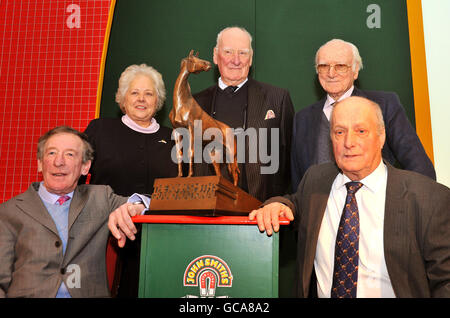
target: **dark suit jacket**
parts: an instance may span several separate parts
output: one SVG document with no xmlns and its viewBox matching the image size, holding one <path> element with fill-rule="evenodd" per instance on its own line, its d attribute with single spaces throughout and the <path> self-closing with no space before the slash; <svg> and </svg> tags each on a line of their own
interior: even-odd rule
<svg viewBox="0 0 450 318">
<path fill-rule="evenodd" d="M 450 297 L 450 189 L 436 182 L 429 178 L 414 172 L 397 169 L 386 163 L 388 171 L 386 195 L 384 227 L 384 250 L 387 269 L 396 297 Z M 299 297 L 310 297 L 310 286 L 312 277 L 315 277 L 313 266 L 321 223 L 323 218 L 332 184 L 339 171 L 334 162 L 313 166 L 307 171 L 295 194 L 270 199 L 264 203 L 281 202 L 289 206 L 295 213 L 298 235 L 297 266 L 297 279 L 296 290 Z"/>
<path fill-rule="evenodd" d="M 397 163 L 404 169 L 418 172 L 435 180 L 436 176 L 434 168 L 432 163 L 428 157 L 414 129 L 410 123 L 401 104 L 397 94 L 391 92 L 373 91 L 364 91 L 355 87 L 352 96 L 361 96 L 378 103 L 382 111 L 385 124 L 386 134 L 386 141 L 382 152 L 383 158 L 393 165 Z M 325 98 L 301 110 L 295 114 L 293 128 L 293 137 L 291 155 L 291 169 L 292 185 L 294 193 L 306 170 L 312 165 L 317 163 L 313 161 L 317 150 L 317 140 L 319 125 L 323 111 L 323 108 L 326 98 Z"/>
<path fill-rule="evenodd" d="M 125 125 L 120 118 L 99 118 L 91 121 L 85 131 L 89 141 L 96 153 L 90 169 L 90 184 L 98 184 L 109 185 L 117 195 L 127 196 L 137 193 L 151 195 L 153 191 L 154 179 L 176 177 L 178 172 L 177 164 L 172 161 L 171 152 L 174 142 L 171 138 L 172 130 L 162 125 L 156 133 L 146 134 L 134 131 Z M 83 178 L 79 179 L 84 183 Z"/>
<path fill-rule="evenodd" d="M 109 293 L 106 269 L 106 247 L 109 231 L 107 224 L 109 214 L 122 204 L 126 202 L 127 198 L 115 195 L 109 186 L 95 185 L 79 185 L 75 190 L 69 210 L 68 231 L 68 240 L 65 254 L 63 254 L 62 245 L 55 223 L 44 205 L 37 192 L 40 183 L 33 183 L 27 191 L 0 205 L 0 297 L 55 297 L 62 281 L 64 281 L 72 297 L 108 297 Z M 78 265 L 80 270 L 80 287 L 69 288 L 66 279 L 73 280 L 75 271 L 69 272 L 64 271 L 72 264 Z"/>
<path fill-rule="evenodd" d="M 294 112 L 293 105 L 288 91 L 287 90 L 254 80 L 249 77 L 248 82 L 247 128 L 253 127 L 257 129 L 262 128 L 268 128 L 268 140 L 271 141 L 270 128 L 279 128 L 279 170 L 274 174 L 261 174 L 261 166 L 268 166 L 271 164 L 262 164 L 259 160 L 259 154 L 257 163 L 246 163 L 245 168 L 249 190 L 250 194 L 262 201 L 272 196 L 284 194 L 289 186 L 290 182 L 290 168 L 289 161 L 292 132 L 292 123 Z M 214 85 L 194 95 L 194 98 L 205 111 L 210 115 L 214 103 L 218 85 Z M 197 164 L 195 167 L 195 175 L 213 175 L 214 171 L 211 166 L 209 167 L 205 164 Z M 274 112 L 275 118 L 265 120 L 266 114 L 270 109 Z M 249 154 L 249 148 L 246 144 L 246 153 Z M 258 135 L 259 141 L 259 131 L 257 131 Z"/>
</svg>

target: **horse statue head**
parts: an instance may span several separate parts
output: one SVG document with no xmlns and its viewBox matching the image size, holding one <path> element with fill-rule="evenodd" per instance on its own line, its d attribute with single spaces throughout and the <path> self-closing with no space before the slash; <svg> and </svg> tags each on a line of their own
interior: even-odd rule
<svg viewBox="0 0 450 318">
<path fill-rule="evenodd" d="M 189 57 L 184 58 L 182 61 L 181 67 L 183 68 L 185 66 L 188 72 L 196 74 L 201 72 L 210 70 L 211 68 L 211 63 L 208 61 L 198 58 L 198 51 L 194 56 L 194 50 L 191 50 L 188 56 Z"/>
</svg>

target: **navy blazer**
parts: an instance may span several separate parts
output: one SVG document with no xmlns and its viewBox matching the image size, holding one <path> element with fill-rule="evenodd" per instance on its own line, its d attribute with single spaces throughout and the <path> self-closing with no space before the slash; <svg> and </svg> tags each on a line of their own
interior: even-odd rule
<svg viewBox="0 0 450 318">
<path fill-rule="evenodd" d="M 397 94 L 392 92 L 374 91 L 361 90 L 355 87 L 351 96 L 360 96 L 376 102 L 381 108 L 385 124 L 386 136 L 386 141 L 382 151 L 383 158 L 392 165 L 398 165 L 403 169 L 417 172 L 436 180 L 436 176 L 433 164 L 427 155 L 414 129 L 408 119 Z M 295 114 L 293 128 L 293 134 L 291 154 L 291 175 L 293 192 L 295 192 L 304 174 L 308 168 L 317 162 L 313 162 L 317 149 L 318 142 L 317 142 L 319 126 L 326 97 L 321 100 L 301 110 Z"/>
</svg>

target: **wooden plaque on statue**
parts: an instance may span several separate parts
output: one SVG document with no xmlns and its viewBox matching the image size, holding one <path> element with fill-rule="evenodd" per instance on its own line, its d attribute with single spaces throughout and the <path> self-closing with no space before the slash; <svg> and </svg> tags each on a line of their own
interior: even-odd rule
<svg viewBox="0 0 450 318">
<path fill-rule="evenodd" d="M 156 179 L 154 185 L 154 190 L 150 206 L 150 214 L 168 214 L 208 216 L 239 215 L 246 215 L 254 209 L 258 208 L 261 204 L 261 202 L 241 189 L 235 186 L 229 181 L 223 177 L 219 176 L 204 176 L 202 177 L 190 177 L 166 178 Z"/>
</svg>

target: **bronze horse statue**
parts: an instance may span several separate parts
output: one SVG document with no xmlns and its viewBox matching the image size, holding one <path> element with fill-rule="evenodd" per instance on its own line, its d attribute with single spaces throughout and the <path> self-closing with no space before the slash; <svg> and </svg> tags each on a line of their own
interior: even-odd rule
<svg viewBox="0 0 450 318">
<path fill-rule="evenodd" d="M 173 98 L 173 107 L 169 115 L 170 120 L 174 129 L 178 163 L 178 177 L 182 177 L 182 159 L 183 155 L 181 135 L 176 133 L 176 128 L 184 127 L 188 129 L 190 138 L 189 143 L 189 170 L 188 177 L 193 176 L 193 167 L 192 167 L 194 152 L 194 121 L 201 120 L 202 128 L 202 135 L 209 128 L 215 128 L 219 129 L 222 135 L 222 141 L 218 140 L 225 148 L 229 157 L 227 164 L 228 171 L 233 180 L 233 184 L 237 187 L 240 170 L 239 170 L 237 160 L 237 153 L 236 138 L 229 126 L 211 117 L 203 110 L 192 96 L 189 83 L 188 78 L 191 73 L 197 74 L 203 71 L 208 71 L 211 67 L 210 62 L 198 58 L 198 51 L 195 56 L 192 49 L 188 56 L 182 60 L 180 72 L 175 84 Z M 216 175 L 221 177 L 220 165 L 217 161 L 217 155 L 214 150 L 209 153 Z"/>
</svg>

